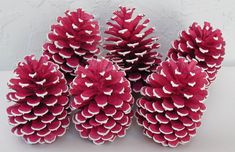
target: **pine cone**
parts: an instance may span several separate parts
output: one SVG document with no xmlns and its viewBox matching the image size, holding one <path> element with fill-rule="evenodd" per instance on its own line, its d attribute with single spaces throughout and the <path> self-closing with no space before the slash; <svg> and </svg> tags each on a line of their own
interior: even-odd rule
<svg viewBox="0 0 235 152">
<path fill-rule="evenodd" d="M 208 77 L 209 82 L 215 81 L 216 75 L 221 66 L 221 64 L 224 58 L 225 50 L 225 43 L 223 39 L 221 31 L 218 29 L 213 29 L 209 22 L 205 22 L 203 28 L 199 25 L 197 23 L 193 23 L 191 27 L 186 31 L 181 31 L 179 39 L 174 41 L 171 48 L 168 53 L 168 57 L 173 59 L 176 60 L 180 57 L 184 57 L 188 59 L 189 61 L 193 59 L 195 59 L 198 61 L 198 65 L 204 69 L 207 73 L 209 77 L 209 79 Z"/>
<path fill-rule="evenodd" d="M 71 88 L 70 92 L 74 98 L 71 104 L 72 109 L 77 110 L 73 119 L 76 129 L 80 134 L 81 138 L 87 138 L 91 140 L 96 144 L 102 144 L 108 141 L 113 141 L 117 137 L 121 137 L 125 136 L 127 130 L 131 123 L 131 120 L 133 116 L 133 113 L 131 109 L 134 101 L 133 97 L 131 95 L 131 90 L 129 81 L 124 77 L 125 73 L 117 70 L 117 66 L 112 65 L 112 63 L 106 59 L 98 60 L 93 59 L 93 60 L 88 61 L 89 66 L 83 67 L 79 67 L 76 72 L 77 76 L 76 77 L 71 84 Z"/>
<path fill-rule="evenodd" d="M 16 136 L 22 136 L 25 141 L 30 144 L 45 143 L 51 143 L 55 141 L 57 137 L 64 135 L 69 124 L 69 111 L 68 88 L 63 73 L 60 72 L 58 66 L 51 62 L 47 56 L 42 56 L 39 61 L 35 60 L 35 56 L 25 56 L 25 62 L 20 62 L 18 66 L 15 71 L 17 76 L 9 81 L 9 88 L 13 90 L 13 91 L 7 94 L 7 99 L 15 103 L 7 108 L 7 112 L 9 119 L 9 123 L 13 126 L 12 131 Z"/>
<path fill-rule="evenodd" d="M 145 83 L 145 80 L 148 74 L 156 70 L 156 68 L 161 61 L 161 55 L 155 51 L 160 45 L 156 42 L 158 38 L 150 35 L 154 32 L 154 27 L 148 29 L 147 26 L 150 21 L 149 19 L 145 19 L 142 24 L 140 23 L 144 16 L 143 14 L 139 14 L 134 19 L 132 16 L 135 9 L 133 7 L 132 9 L 124 7 L 120 7 L 120 10 L 118 10 L 113 13 L 115 15 L 110 19 L 113 21 L 106 23 L 110 26 L 105 32 L 110 37 L 106 38 L 106 43 L 104 48 L 108 50 L 107 58 L 111 59 L 113 62 L 118 64 L 122 69 L 126 71 L 127 77 L 131 82 L 132 87 L 135 92 L 139 92 L 141 88 Z"/>
<path fill-rule="evenodd" d="M 50 57 L 52 61 L 59 65 L 66 78 L 70 82 L 75 76 L 74 72 L 78 65 L 85 66 L 87 63 L 87 59 L 89 59 L 96 56 L 101 51 L 97 47 L 101 39 L 100 34 L 98 22 L 94 18 L 93 16 L 85 12 L 81 9 L 76 9 L 78 10 L 74 12 L 66 11 L 65 13 L 66 17 L 57 17 L 58 24 L 51 25 L 51 31 L 48 35 L 49 42 L 45 43 L 43 47 L 44 53 Z"/>
<path fill-rule="evenodd" d="M 176 62 L 171 59 L 164 62 L 158 67 L 157 72 L 152 74 L 148 76 L 147 81 L 148 85 L 142 88 L 141 93 L 143 96 L 142 98 L 138 99 L 137 104 L 138 107 L 136 115 L 138 124 L 143 127 L 144 134 L 153 139 L 155 142 L 160 143 L 165 146 L 175 147 L 179 144 L 183 144 L 189 141 L 191 137 L 196 134 L 196 128 L 200 126 L 201 122 L 200 122 L 205 106 L 203 102 L 207 95 L 207 90 L 205 89 L 207 84 L 206 73 L 200 67 L 196 66 L 197 62 L 193 60 L 189 63 L 184 59 L 181 58 Z"/>
</svg>

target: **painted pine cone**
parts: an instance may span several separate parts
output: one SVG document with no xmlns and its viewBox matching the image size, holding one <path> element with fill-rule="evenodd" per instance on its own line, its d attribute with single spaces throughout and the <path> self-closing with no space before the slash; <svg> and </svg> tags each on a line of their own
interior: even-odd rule
<svg viewBox="0 0 235 152">
<path fill-rule="evenodd" d="M 131 120 L 133 116 L 132 107 L 134 100 L 131 94 L 131 90 L 129 81 L 124 77 L 125 73 L 117 70 L 117 66 L 112 65 L 112 63 L 106 59 L 98 60 L 93 59 L 88 61 L 89 65 L 85 67 L 79 67 L 76 72 L 77 76 L 76 77 L 71 84 L 71 89 L 70 91 L 73 97 L 71 104 L 72 109 L 76 111 L 73 120 L 76 129 L 80 134 L 81 138 L 87 138 L 91 140 L 96 144 L 102 144 L 108 141 L 113 141 L 117 137 L 121 137 L 125 136 L 127 130 L 131 124 Z"/>
<path fill-rule="evenodd" d="M 135 9 L 133 7 L 132 9 L 124 7 L 120 7 L 120 10 L 118 10 L 113 13 L 115 15 L 110 19 L 112 20 L 106 24 L 110 27 L 104 32 L 110 37 L 105 39 L 105 44 L 104 48 L 108 50 L 107 57 L 113 61 L 113 62 L 118 64 L 122 69 L 126 71 L 127 77 L 131 82 L 132 87 L 135 92 L 139 92 L 141 88 L 145 83 L 145 80 L 148 74 L 156 70 L 156 68 L 161 61 L 161 55 L 155 51 L 160 45 L 156 42 L 158 38 L 152 35 L 154 31 L 155 27 L 147 28 L 148 24 L 150 21 L 149 19 L 145 19 L 141 24 L 141 20 L 144 18 L 144 14 L 140 14 L 135 17 L 132 17 Z"/>
<path fill-rule="evenodd" d="M 13 90 L 13 91 L 7 94 L 7 100 L 15 103 L 7 108 L 7 112 L 9 119 L 9 123 L 13 126 L 12 131 L 16 136 L 22 136 L 25 141 L 30 144 L 45 143 L 51 143 L 55 141 L 57 137 L 63 136 L 65 133 L 70 121 L 69 118 L 69 109 L 68 88 L 63 73 L 60 72 L 58 66 L 52 62 L 48 61 L 50 59 L 46 56 L 43 56 L 38 60 L 36 60 L 34 55 L 25 57 L 25 62 L 20 62 L 18 66 L 15 70 L 17 76 L 9 81 L 9 88 Z"/>
<path fill-rule="evenodd" d="M 48 35 L 48 42 L 45 43 L 43 47 L 44 53 L 50 57 L 52 61 L 59 65 L 61 70 L 65 75 L 66 79 L 70 82 L 75 76 L 74 71 L 78 65 L 84 66 L 87 64 L 87 60 L 97 55 L 100 51 L 97 46 L 99 45 L 101 39 L 100 34 L 98 22 L 94 18 L 93 16 L 85 12 L 81 9 L 76 9 L 78 10 L 73 12 L 67 11 L 65 13 L 65 17 L 58 17 L 58 23 L 51 26 L 51 31 Z"/>
<path fill-rule="evenodd" d="M 225 43 L 223 39 L 221 31 L 219 29 L 215 29 L 207 22 L 205 22 L 203 27 L 202 27 L 196 23 L 192 24 L 187 31 L 182 31 L 178 40 L 173 41 L 172 47 L 169 51 L 168 56 L 169 57 L 175 60 L 176 60 L 180 57 L 184 57 L 188 59 L 189 60 L 195 59 L 198 61 L 198 65 L 204 69 L 207 73 L 209 77 L 208 79 L 210 83 L 211 82 L 216 79 L 216 75 L 221 66 L 221 64 L 224 58 L 225 50 Z"/>
<path fill-rule="evenodd" d="M 179 144 L 183 144 L 189 141 L 191 137 L 196 134 L 196 128 L 200 126 L 201 122 L 200 122 L 205 106 L 203 102 L 207 95 L 206 84 L 208 83 L 206 77 L 206 73 L 200 67 L 196 66 L 196 61 L 192 60 L 188 64 L 186 60 L 181 58 L 176 62 L 170 59 L 164 62 L 158 67 L 157 72 L 152 74 L 148 76 L 147 81 L 147 85 L 141 89 L 142 98 L 138 99 L 137 104 L 138 107 L 136 115 L 138 124 L 143 127 L 144 134 L 150 138 L 152 138 L 155 142 L 160 143 L 165 146 L 175 147 Z"/>
</svg>

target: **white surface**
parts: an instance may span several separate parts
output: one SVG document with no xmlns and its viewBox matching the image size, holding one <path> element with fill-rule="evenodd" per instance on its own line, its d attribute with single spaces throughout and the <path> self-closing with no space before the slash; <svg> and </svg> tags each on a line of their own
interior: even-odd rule
<svg viewBox="0 0 235 152">
<path fill-rule="evenodd" d="M 235 100 L 234 86 L 235 82 L 235 67 L 225 67 L 227 68 L 222 68 L 215 83 L 211 86 L 209 91 L 210 95 L 208 99 L 206 100 L 207 110 L 204 115 L 202 125 L 198 131 L 197 136 L 192 139 L 191 142 L 180 146 L 174 149 L 163 147 L 142 135 L 142 130 L 136 125 L 135 120 L 132 127 L 127 132 L 127 136 L 123 138 L 120 138 L 113 143 L 97 146 L 86 140 L 80 138 L 74 131 L 73 126 L 72 125 L 66 135 L 60 138 L 50 145 L 26 145 L 20 137 L 15 137 L 10 131 L 10 127 L 7 122 L 7 116 L 5 110 L 9 103 L 6 101 L 5 96 L 8 91 L 6 83 L 12 76 L 11 72 L 0 72 L 1 81 L 0 86 L 1 90 L 0 95 L 1 106 L 0 107 L 0 143 L 2 152 L 29 152 L 33 151 L 54 152 L 66 151 L 71 152 L 96 152 L 94 151 L 103 152 L 157 152 L 155 151 L 164 152 L 174 151 L 185 152 L 233 152 L 235 148 L 234 140 L 235 138 Z"/>
<path fill-rule="evenodd" d="M 1 52 L 0 61 L 1 61 L 0 70 L 9 70 L 14 69 L 14 67 L 18 61 L 22 60 L 23 56 L 33 53 L 37 55 L 41 55 L 41 47 L 46 39 L 46 34 L 50 29 L 50 25 L 55 22 L 57 16 L 63 15 L 64 11 L 69 8 L 74 9 L 81 7 L 93 14 L 96 14 L 96 17 L 100 22 L 102 33 L 104 30 L 106 20 L 112 16 L 112 11 L 116 10 L 119 4 L 136 7 L 136 13 L 145 13 L 147 17 L 151 19 L 151 25 L 156 27 L 157 34 L 160 38 L 161 47 L 160 50 L 164 56 L 165 55 L 170 46 L 170 42 L 176 38 L 177 38 L 178 32 L 188 27 L 194 20 L 202 24 L 204 20 L 210 21 L 214 27 L 220 28 L 224 32 L 224 37 L 227 43 L 226 48 L 226 55 L 224 65 L 231 65 L 235 66 L 235 45 L 234 41 L 235 29 L 234 31 L 235 23 L 235 0 L 162 0 L 164 1 L 156 0 L 75 0 L 0 0 L 0 48 Z"/>
</svg>

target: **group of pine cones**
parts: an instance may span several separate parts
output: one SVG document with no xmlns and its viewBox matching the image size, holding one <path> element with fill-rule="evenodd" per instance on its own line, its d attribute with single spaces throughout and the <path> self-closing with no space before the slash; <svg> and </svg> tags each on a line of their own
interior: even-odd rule
<svg viewBox="0 0 235 152">
<path fill-rule="evenodd" d="M 17 76 L 11 79 L 8 85 L 13 91 L 7 94 L 7 100 L 15 102 L 7 110 L 9 122 L 13 127 L 12 131 L 15 135 L 20 136 L 29 144 L 46 143 L 52 143 L 56 138 L 64 135 L 69 126 L 71 117 L 76 129 L 82 138 L 87 138 L 97 144 L 102 144 L 109 141 L 113 141 L 118 137 L 124 137 L 132 122 L 132 116 L 136 116 L 137 122 L 143 129 L 144 135 L 165 146 L 176 147 L 177 145 L 187 143 L 196 133 L 197 128 L 201 125 L 201 119 L 206 107 L 204 103 L 209 85 L 213 82 L 224 58 L 225 43 L 220 30 L 214 28 L 207 22 L 202 26 L 194 22 L 187 30 L 181 32 L 178 39 L 173 42 L 166 59 L 162 61 L 162 55 L 156 51 L 160 46 L 154 33 L 155 28 L 148 26 L 150 19 L 144 19 L 144 14 L 134 15 L 135 9 L 120 6 L 120 10 L 114 11 L 114 15 L 107 24 L 106 35 L 102 48 L 109 52 L 103 57 L 99 57 L 101 40 L 99 25 L 92 15 L 87 13 L 80 8 L 73 12 L 67 10 L 64 17 L 58 17 L 57 23 L 51 26 L 51 30 L 48 36 L 48 40 L 43 46 L 43 54 L 38 61 L 34 55 L 26 56 L 24 61 L 19 63 L 14 72 Z M 137 108 L 135 113 L 132 107 L 136 102 Z"/>
</svg>

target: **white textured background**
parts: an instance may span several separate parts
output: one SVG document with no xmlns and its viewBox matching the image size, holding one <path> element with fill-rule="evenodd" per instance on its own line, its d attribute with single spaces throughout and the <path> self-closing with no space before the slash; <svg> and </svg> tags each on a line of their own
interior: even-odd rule
<svg viewBox="0 0 235 152">
<path fill-rule="evenodd" d="M 39 56 L 41 53 L 41 47 L 46 39 L 46 34 L 50 29 L 50 25 L 56 21 L 56 17 L 63 14 L 66 9 L 74 9 L 81 7 L 91 13 L 93 13 L 100 22 L 102 33 L 104 30 L 106 20 L 112 16 L 112 11 L 118 8 L 118 4 L 137 7 L 137 13 L 145 13 L 147 17 L 151 19 L 151 25 L 156 27 L 157 34 L 160 38 L 161 47 L 160 50 L 164 55 L 170 46 L 170 42 L 176 38 L 180 30 L 187 28 L 194 20 L 202 24 L 205 20 L 211 22 L 213 26 L 221 29 L 227 44 L 226 47 L 226 54 L 224 64 L 226 66 L 235 66 L 235 1 L 233 0 L 162 0 L 164 1 L 156 0 L 75 0 L 0 0 L 0 49 L 1 53 L 0 58 L 0 70 L 7 70 L 14 69 L 18 61 L 22 60 L 23 56 L 30 54 L 35 54 Z"/>
</svg>

